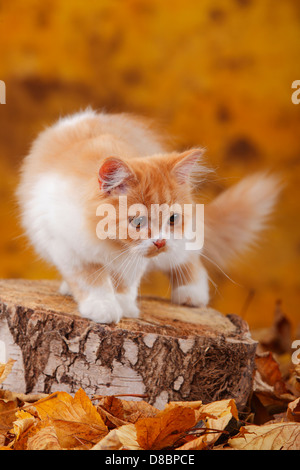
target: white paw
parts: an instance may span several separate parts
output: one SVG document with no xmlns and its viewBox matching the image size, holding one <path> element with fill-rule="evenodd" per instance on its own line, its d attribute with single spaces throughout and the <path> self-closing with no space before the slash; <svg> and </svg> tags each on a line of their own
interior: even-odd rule
<svg viewBox="0 0 300 470">
<path fill-rule="evenodd" d="M 62 295 L 72 295 L 72 293 L 68 284 L 66 281 L 62 281 L 59 288 L 59 293 Z"/>
<path fill-rule="evenodd" d="M 82 316 L 90 319 L 96 322 L 101 323 L 107 323 L 118 322 L 122 316 L 122 310 L 117 300 L 114 295 L 109 295 L 98 297 L 91 293 L 88 297 L 79 303 L 79 310 Z"/>
<path fill-rule="evenodd" d="M 193 307 L 202 307 L 206 306 L 209 302 L 209 291 L 208 286 L 201 286 L 201 288 L 196 284 L 190 285 L 180 286 L 173 289 L 171 298 L 172 302 L 178 304 L 183 305 L 187 305 Z"/>
<path fill-rule="evenodd" d="M 132 318 L 138 318 L 139 314 L 139 309 L 136 303 L 136 299 L 130 295 L 126 294 L 117 294 L 117 296 L 116 296 L 123 313 L 123 317 Z"/>
</svg>

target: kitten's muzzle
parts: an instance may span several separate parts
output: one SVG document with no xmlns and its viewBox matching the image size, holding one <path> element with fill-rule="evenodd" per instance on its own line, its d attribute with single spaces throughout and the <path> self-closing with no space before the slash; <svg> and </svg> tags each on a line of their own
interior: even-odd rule
<svg viewBox="0 0 300 470">
<path fill-rule="evenodd" d="M 159 239 L 155 241 L 153 241 L 153 243 L 158 249 L 160 249 L 166 245 L 166 240 L 164 239 Z"/>
</svg>

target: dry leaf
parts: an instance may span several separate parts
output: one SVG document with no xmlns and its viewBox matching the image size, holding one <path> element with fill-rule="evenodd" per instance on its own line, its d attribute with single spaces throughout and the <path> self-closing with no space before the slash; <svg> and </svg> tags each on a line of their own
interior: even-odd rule
<svg viewBox="0 0 300 470">
<path fill-rule="evenodd" d="M 16 361 L 12 359 L 9 359 L 7 363 L 3 364 L 4 363 L 0 363 L 0 384 L 4 382 L 4 381 L 7 377 L 11 371 L 13 366 Z"/>
<path fill-rule="evenodd" d="M 289 389 L 295 396 L 296 397 L 300 397 L 300 364 L 298 365 L 297 365 L 292 369 L 290 378 L 289 379 L 287 385 Z"/>
<path fill-rule="evenodd" d="M 159 412 L 159 410 L 143 400 L 139 401 L 132 401 L 122 400 L 113 396 L 109 396 L 107 397 L 102 397 L 99 401 L 98 405 L 98 409 L 102 417 L 106 420 L 105 423 L 110 427 L 111 424 L 118 426 L 124 425 L 129 423 L 133 423 L 137 422 L 140 418 L 152 417 L 156 416 Z"/>
<path fill-rule="evenodd" d="M 207 445 L 211 445 L 219 439 L 219 438 L 224 432 L 229 423 L 233 419 L 238 420 L 238 413 L 234 399 L 228 399 L 226 400 L 222 400 L 205 405 L 202 406 L 199 411 L 199 418 L 205 419 L 205 422 L 207 430 L 206 434 L 203 437 L 203 441 Z"/>
<path fill-rule="evenodd" d="M 13 432 L 16 436 L 16 440 L 18 440 L 22 434 L 26 432 L 35 422 L 35 418 L 29 413 L 23 410 L 18 410 L 15 415 L 18 419 L 13 423 Z"/>
<path fill-rule="evenodd" d="M 49 418 L 54 426 L 61 447 L 66 448 L 78 447 L 80 445 L 89 447 L 99 441 L 107 432 L 107 428 L 96 408 L 82 389 L 79 389 L 74 398 L 66 392 L 60 392 L 49 396 L 49 400 L 42 400 L 34 404 L 41 420 Z"/>
<path fill-rule="evenodd" d="M 11 429 L 15 420 L 16 407 L 15 402 L 11 401 L 6 402 L 5 400 L 0 400 L 0 434 L 4 434 Z"/>
<path fill-rule="evenodd" d="M 287 423 L 278 423 L 266 424 L 261 426 L 251 425 L 241 428 L 240 432 L 236 437 L 229 439 L 228 443 L 232 448 L 242 450 L 299 450 L 300 446 L 300 424 L 296 423 Z"/>
<path fill-rule="evenodd" d="M 141 419 L 136 423 L 137 439 L 138 442 L 141 447 L 146 450 L 157 450 L 174 445 L 186 431 L 192 428 L 197 423 L 196 418 L 195 411 L 189 407 L 178 406 L 177 407 L 165 410 L 159 413 L 156 417 Z"/>
<path fill-rule="evenodd" d="M 195 410 L 199 410 L 203 406 L 203 402 L 198 400 L 199 401 L 185 401 L 187 402 L 182 401 L 170 402 L 167 404 L 166 405 L 164 409 L 167 410 L 169 410 L 180 406 L 183 407 L 187 407 Z"/>
<path fill-rule="evenodd" d="M 188 442 L 177 448 L 175 449 L 178 450 L 182 450 L 180 451 L 187 450 L 205 450 L 207 449 L 207 445 L 204 438 L 206 436 L 204 435 L 199 437 L 198 437 Z"/>
<path fill-rule="evenodd" d="M 112 429 L 109 433 L 94 446 L 90 449 L 93 450 L 119 450 L 123 448 L 123 445 L 119 438 L 117 431 L 117 429 Z"/>
<path fill-rule="evenodd" d="M 62 450 L 57 436 L 56 431 L 54 426 L 50 424 L 46 426 L 43 422 L 36 426 L 35 433 L 31 436 L 28 437 L 27 446 L 27 450 Z"/>
<path fill-rule="evenodd" d="M 223 400 L 217 401 L 204 405 L 199 409 L 199 413 L 201 418 L 205 418 L 207 417 L 215 419 L 221 418 L 230 414 L 238 421 L 238 413 L 234 399 L 225 399 Z"/>
<path fill-rule="evenodd" d="M 45 398 L 49 396 L 49 394 L 39 393 L 35 394 L 33 393 L 27 394 L 19 393 L 15 393 L 8 390 L 0 390 L 0 398 L 3 399 L 7 400 L 14 401 L 19 404 L 21 403 L 19 402 L 28 403 L 33 403 L 37 401 Z"/>
<path fill-rule="evenodd" d="M 132 450 L 143 450 L 139 445 L 137 441 L 137 435 L 136 428 L 134 424 L 128 424 L 112 430 L 100 441 L 90 450 L 117 450 L 121 449 Z"/>
<path fill-rule="evenodd" d="M 274 358 L 271 352 L 264 352 L 266 353 L 256 354 L 255 360 L 256 368 L 259 373 L 262 380 L 271 387 L 273 387 L 274 394 L 280 395 L 288 392 L 282 377 L 278 362 Z"/>
<path fill-rule="evenodd" d="M 287 411 L 287 418 L 291 421 L 298 422 L 299 424 L 300 420 L 300 398 L 297 398 L 297 399 L 290 403 L 289 403 Z"/>
<path fill-rule="evenodd" d="M 132 424 L 129 424 L 125 426 L 122 426 L 115 431 L 117 431 L 117 435 L 122 444 L 124 448 L 131 450 L 143 450 L 141 446 L 139 445 L 137 437 L 137 432 L 136 425 Z"/>
</svg>

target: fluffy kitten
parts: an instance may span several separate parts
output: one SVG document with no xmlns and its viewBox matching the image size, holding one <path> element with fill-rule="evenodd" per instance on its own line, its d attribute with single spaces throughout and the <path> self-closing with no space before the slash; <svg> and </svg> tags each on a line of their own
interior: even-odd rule
<svg viewBox="0 0 300 470">
<path fill-rule="evenodd" d="M 154 204 L 182 207 L 186 204 L 195 205 L 193 194 L 193 175 L 205 178 L 208 171 L 201 163 L 202 149 L 194 149 L 181 153 L 168 151 L 161 138 L 154 133 L 142 119 L 126 114 L 109 115 L 88 110 L 62 119 L 39 135 L 23 164 L 21 181 L 18 191 L 18 198 L 22 213 L 22 222 L 28 236 L 39 254 L 57 267 L 64 279 L 60 289 L 63 294 L 72 294 L 77 303 L 81 315 L 101 323 L 117 322 L 122 317 L 137 317 L 139 312 L 136 300 L 141 277 L 149 270 L 158 269 L 169 275 L 172 287 L 171 299 L 175 303 L 197 306 L 207 305 L 209 301 L 209 289 L 207 273 L 201 261 L 200 250 L 186 250 L 186 242 L 192 235 L 193 214 L 151 210 Z M 224 266 L 231 257 L 249 245 L 272 209 L 278 194 L 277 180 L 272 177 L 258 174 L 245 179 L 220 195 L 204 209 L 205 231 L 204 252 L 218 264 Z M 98 206 L 109 203 L 115 209 L 117 229 L 128 231 L 132 228 L 136 236 L 121 238 L 111 233 L 107 239 L 99 239 L 99 218 L 96 214 Z M 123 213 L 119 206 L 120 196 L 127 198 L 127 205 L 143 204 L 138 214 Z M 151 233 L 149 215 L 158 223 L 156 233 Z M 183 229 L 184 237 L 178 236 Z"/>
</svg>

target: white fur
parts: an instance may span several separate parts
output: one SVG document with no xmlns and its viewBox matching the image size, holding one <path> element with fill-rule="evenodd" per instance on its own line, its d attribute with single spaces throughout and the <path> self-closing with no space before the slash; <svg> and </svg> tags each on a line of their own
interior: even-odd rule
<svg viewBox="0 0 300 470">
<path fill-rule="evenodd" d="M 55 125 L 57 127 L 61 127 L 59 128 L 73 126 L 86 120 L 86 119 L 93 118 L 96 116 L 96 112 L 90 108 L 88 107 L 85 111 L 80 111 L 71 115 L 64 116 L 59 119 Z"/>
<path fill-rule="evenodd" d="M 59 288 L 59 293 L 62 295 L 72 295 L 72 292 L 67 282 L 66 281 L 62 281 Z"/>
<path fill-rule="evenodd" d="M 90 239 L 89 233 L 86 227 L 80 200 L 68 178 L 54 173 L 48 173 L 39 178 L 30 191 L 30 197 L 24 206 L 23 215 L 23 224 L 31 241 L 40 255 L 58 267 L 62 274 L 67 277 L 72 276 L 83 264 L 88 262 L 108 265 L 109 270 L 117 272 L 123 266 L 127 266 L 127 270 L 121 273 L 123 278 L 130 283 L 129 291 L 125 294 L 115 294 L 112 287 L 93 288 L 93 278 L 90 279 L 91 287 L 82 278 L 80 287 L 87 292 L 86 298 L 79 302 L 79 311 L 83 316 L 102 323 L 109 323 L 113 321 L 119 321 L 122 316 L 137 317 L 139 312 L 136 302 L 137 292 L 139 280 L 147 265 L 147 260 L 140 267 L 137 259 L 132 267 L 127 254 L 119 257 L 108 250 L 105 241 L 95 241 Z M 71 290 L 67 282 L 63 281 L 60 287 L 60 294 L 69 295 Z M 117 258 L 115 262 L 112 261 L 115 256 Z"/>
<path fill-rule="evenodd" d="M 93 260 L 95 253 L 95 248 L 88 243 L 87 235 L 84 229 L 84 220 L 80 201 L 67 178 L 55 173 L 48 173 L 40 177 L 33 186 L 30 191 L 30 196 L 28 200 L 24 205 L 23 216 L 23 224 L 31 241 L 40 255 L 67 272 L 80 264 L 80 260 Z"/>
<path fill-rule="evenodd" d="M 105 323 L 118 322 L 123 315 L 122 309 L 118 302 L 114 293 L 109 293 L 104 289 L 93 289 L 88 295 L 85 299 L 79 302 L 79 310 L 82 316 L 90 319 L 96 322 Z"/>
<path fill-rule="evenodd" d="M 206 272 L 204 268 L 199 268 L 198 274 L 198 278 L 196 282 L 181 286 L 175 287 L 172 291 L 171 299 L 173 303 L 182 304 L 188 305 L 194 307 L 201 307 L 206 306 L 209 302 L 209 288 L 208 277 Z"/>
</svg>

